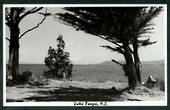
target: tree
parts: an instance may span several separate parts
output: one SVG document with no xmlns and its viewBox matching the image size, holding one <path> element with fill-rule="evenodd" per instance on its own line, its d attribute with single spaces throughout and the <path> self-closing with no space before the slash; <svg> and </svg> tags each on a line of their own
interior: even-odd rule
<svg viewBox="0 0 170 110">
<path fill-rule="evenodd" d="M 59 36 L 57 39 L 57 49 L 55 49 L 50 46 L 48 50 L 48 55 L 45 59 L 45 64 L 48 68 L 48 70 L 44 71 L 44 76 L 48 78 L 57 78 L 59 79 L 64 78 L 68 78 L 68 79 L 72 77 L 72 69 L 73 65 L 69 58 L 69 53 L 64 51 L 65 47 L 65 43 L 63 39 L 63 37 L 64 36 L 60 35 Z"/>
<path fill-rule="evenodd" d="M 19 41 L 24 35 L 33 30 L 39 27 L 39 25 L 43 23 L 46 18 L 46 15 L 42 15 L 45 17 L 40 21 L 42 22 L 39 23 L 34 27 L 28 30 L 21 34 L 20 31 L 19 25 L 20 23 L 23 19 L 24 18 L 29 15 L 32 14 L 36 13 L 43 9 L 42 7 L 35 7 L 27 11 L 26 8 L 22 7 L 6 7 L 5 10 L 5 22 L 8 27 L 9 27 L 10 33 L 10 38 L 6 37 L 6 38 L 9 42 L 9 53 L 8 70 L 8 74 L 11 75 L 12 75 L 12 80 L 17 80 L 17 75 L 21 74 L 19 72 Z M 47 13 L 47 8 L 46 11 Z"/>
<path fill-rule="evenodd" d="M 67 10 L 67 13 L 59 13 L 59 20 L 68 25 L 72 26 L 76 28 L 76 30 L 81 30 L 94 35 L 107 41 L 111 42 L 114 46 L 107 45 L 103 46 L 100 46 L 106 48 L 112 51 L 115 51 L 123 55 L 125 59 L 125 64 L 121 64 L 121 63 L 113 59 L 112 61 L 122 66 L 125 73 L 125 74 L 128 78 L 129 87 L 134 88 L 137 86 L 141 85 L 141 64 L 140 59 L 138 53 L 138 48 L 142 46 L 145 46 L 150 45 L 156 43 L 155 41 L 150 41 L 150 37 L 145 35 L 150 32 L 153 28 L 151 26 L 153 25 L 149 22 L 159 14 L 162 9 L 161 7 L 66 7 L 63 9 Z"/>
</svg>

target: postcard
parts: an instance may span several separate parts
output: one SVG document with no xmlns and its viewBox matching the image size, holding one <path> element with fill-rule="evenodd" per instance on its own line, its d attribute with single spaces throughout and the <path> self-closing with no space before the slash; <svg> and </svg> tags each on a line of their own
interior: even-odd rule
<svg viewBox="0 0 170 110">
<path fill-rule="evenodd" d="M 163 4 L 3 4 L 3 76 L 3 106 L 90 106 L 167 106 L 167 5 Z"/>
</svg>

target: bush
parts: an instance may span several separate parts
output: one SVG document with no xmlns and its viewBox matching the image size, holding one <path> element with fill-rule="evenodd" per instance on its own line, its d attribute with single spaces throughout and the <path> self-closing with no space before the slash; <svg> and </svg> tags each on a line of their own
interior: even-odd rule
<svg viewBox="0 0 170 110">
<path fill-rule="evenodd" d="M 156 84 L 156 82 L 155 78 L 152 77 L 154 76 L 149 75 L 145 83 L 143 84 L 148 88 L 154 88 Z"/>
<path fill-rule="evenodd" d="M 165 83 L 163 78 L 153 78 L 150 74 L 149 76 L 145 83 L 144 82 L 144 86 L 148 87 L 146 88 L 151 88 L 158 89 L 162 91 L 165 91 Z"/>
<path fill-rule="evenodd" d="M 156 85 L 154 85 L 158 88 L 160 89 L 158 90 L 165 91 L 165 83 L 164 79 L 160 78 L 155 78 L 156 80 Z"/>
<path fill-rule="evenodd" d="M 12 86 L 20 84 L 18 85 L 23 84 L 25 84 L 29 82 L 31 78 L 33 73 L 32 72 L 27 70 L 27 71 L 22 72 L 22 74 L 16 76 L 16 80 L 14 82 L 12 79 L 9 74 L 8 76 L 7 74 L 7 78 L 6 82 L 7 86 Z"/>
<path fill-rule="evenodd" d="M 22 74 L 21 75 L 17 75 L 17 82 L 22 83 L 20 84 L 24 84 L 27 83 L 30 79 L 33 73 L 32 72 L 27 70 L 27 71 L 22 72 Z"/>
</svg>

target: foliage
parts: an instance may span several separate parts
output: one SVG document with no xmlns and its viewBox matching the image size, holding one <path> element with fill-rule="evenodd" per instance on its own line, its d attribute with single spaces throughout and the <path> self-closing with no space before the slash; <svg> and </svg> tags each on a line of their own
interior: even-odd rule
<svg viewBox="0 0 170 110">
<path fill-rule="evenodd" d="M 73 65 L 70 60 L 69 57 L 69 53 L 64 51 L 65 47 L 65 43 L 63 39 L 63 37 L 64 36 L 60 35 L 59 36 L 57 39 L 57 49 L 55 49 L 50 46 L 48 50 L 48 57 L 45 58 L 45 64 L 48 68 L 49 69 L 44 71 L 44 76 L 48 78 L 57 78 L 59 79 L 64 78 L 71 78 L 72 76 L 72 69 Z"/>
<path fill-rule="evenodd" d="M 125 59 L 125 64 L 122 64 L 117 61 L 113 59 L 112 61 L 122 66 L 126 76 L 128 77 L 129 81 L 129 86 L 134 87 L 141 83 L 141 76 L 140 78 L 141 70 L 141 66 L 140 59 L 138 53 L 138 48 L 141 46 L 145 46 L 150 45 L 156 43 L 155 41 L 150 41 L 150 37 L 145 35 L 147 34 L 145 33 L 150 33 L 150 30 L 154 29 L 151 27 L 153 25 L 149 22 L 159 14 L 162 9 L 162 7 L 66 7 L 63 9 L 67 10 L 67 12 L 63 14 L 64 13 L 59 13 L 59 20 L 68 25 L 70 25 L 76 28 L 76 30 L 81 30 L 87 33 L 89 33 L 105 40 L 110 42 L 115 45 L 112 46 L 108 45 L 100 46 L 113 51 L 115 51 L 123 55 Z"/>
<path fill-rule="evenodd" d="M 60 13 L 58 15 L 60 16 L 60 20 L 62 20 L 72 26 L 78 29 L 78 30 L 82 30 L 86 32 L 97 36 L 113 43 L 121 49 L 122 49 L 121 46 L 116 45 L 120 43 L 121 43 L 126 40 L 128 41 L 126 42 L 132 43 L 133 42 L 131 38 L 134 37 L 139 37 L 137 38 L 143 37 L 145 36 L 140 36 L 141 35 L 146 33 L 153 29 L 154 28 L 148 28 L 152 25 L 148 22 L 158 15 L 161 9 L 161 7 L 155 8 L 157 7 L 150 7 L 148 10 L 148 7 L 75 7 L 65 7 L 67 8 L 63 8 L 69 12 L 64 14 Z M 142 43 L 143 46 L 145 46 L 151 43 L 152 42 L 148 42 L 148 38 L 147 40 L 140 40 L 138 39 L 138 43 Z M 113 50 L 121 53 L 121 52 L 118 47 L 118 49 Z M 133 36 L 134 34 L 139 36 L 137 36 Z"/>
</svg>

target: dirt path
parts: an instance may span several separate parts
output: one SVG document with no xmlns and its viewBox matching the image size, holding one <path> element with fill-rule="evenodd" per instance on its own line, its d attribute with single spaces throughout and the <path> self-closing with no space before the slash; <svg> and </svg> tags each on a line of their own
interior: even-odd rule
<svg viewBox="0 0 170 110">
<path fill-rule="evenodd" d="M 31 102 L 38 101 L 74 101 L 78 100 L 91 101 L 100 101 L 104 100 L 109 101 L 127 101 L 125 100 L 134 101 L 142 101 L 155 100 L 155 101 L 159 100 L 164 100 L 164 92 L 161 91 L 148 89 L 144 87 L 137 88 L 137 89 L 132 91 L 124 92 L 121 91 L 122 89 L 127 87 L 127 83 L 116 83 L 110 82 L 102 83 L 88 82 L 68 81 L 62 81 L 50 80 L 49 79 L 48 84 L 40 86 L 31 86 L 28 84 L 24 85 L 20 85 L 8 87 L 5 89 L 7 90 L 6 94 L 6 98 L 8 102 L 14 102 L 33 101 Z"/>
</svg>

